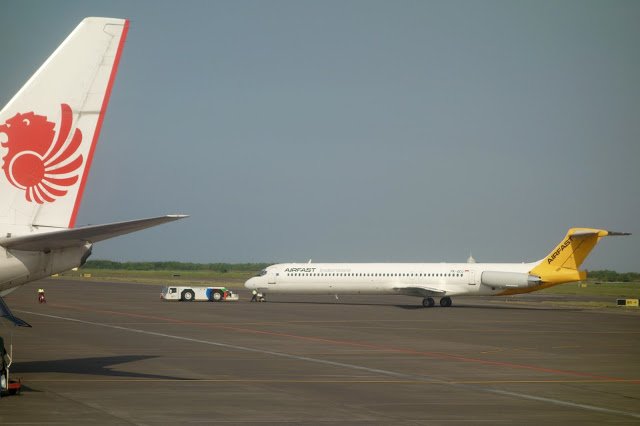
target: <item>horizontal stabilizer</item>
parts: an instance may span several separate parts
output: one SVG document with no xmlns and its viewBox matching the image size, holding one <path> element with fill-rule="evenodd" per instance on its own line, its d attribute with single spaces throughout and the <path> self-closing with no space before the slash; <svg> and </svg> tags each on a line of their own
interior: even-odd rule
<svg viewBox="0 0 640 426">
<path fill-rule="evenodd" d="M 14 325 L 24 327 L 32 327 L 27 322 L 17 317 L 15 317 L 1 296 L 0 298 L 0 318 L 3 318 L 13 323 Z"/>
<path fill-rule="evenodd" d="M 188 217 L 187 215 L 168 215 L 158 217 L 121 222 L 109 224 L 87 226 L 83 227 L 31 234 L 27 235 L 5 238 L 0 238 L 0 246 L 9 249 L 29 251 L 44 251 L 82 245 L 89 243 L 93 243 L 126 234 L 154 226 Z"/>
<path fill-rule="evenodd" d="M 579 229 L 569 233 L 571 237 L 580 237 L 597 236 L 601 237 L 610 236 L 627 236 L 632 234 L 630 233 L 609 231 L 596 229 Z"/>
</svg>

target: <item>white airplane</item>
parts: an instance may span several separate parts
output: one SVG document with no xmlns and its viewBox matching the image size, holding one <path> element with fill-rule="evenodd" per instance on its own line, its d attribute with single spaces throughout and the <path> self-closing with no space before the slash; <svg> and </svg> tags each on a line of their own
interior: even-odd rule
<svg viewBox="0 0 640 426">
<path fill-rule="evenodd" d="M 131 221 L 74 228 L 76 218 L 99 134 L 103 121 L 129 25 L 129 20 L 107 18 L 85 18 L 0 112 L 0 315 L 19 325 L 29 325 L 12 314 L 1 298 L 17 287 L 28 282 L 81 266 L 91 254 L 93 243 L 146 228 L 187 217 L 183 215 L 171 215 Z"/>
<path fill-rule="evenodd" d="M 542 260 L 530 263 L 319 263 L 289 263 L 272 265 L 246 281 L 245 287 L 263 293 L 325 294 L 332 295 L 402 295 L 422 297 L 422 305 L 429 308 L 435 305 L 434 297 L 439 297 L 440 306 L 451 307 L 453 296 L 472 296 L 511 295 L 536 291 L 556 285 L 586 279 L 586 273 L 578 269 L 601 237 L 630 234 L 587 228 L 571 228 L 561 242 Z"/>
</svg>

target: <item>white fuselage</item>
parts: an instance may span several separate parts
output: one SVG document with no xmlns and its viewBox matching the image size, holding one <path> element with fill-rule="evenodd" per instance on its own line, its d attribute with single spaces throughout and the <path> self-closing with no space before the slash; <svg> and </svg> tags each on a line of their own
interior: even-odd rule
<svg viewBox="0 0 640 426">
<path fill-rule="evenodd" d="M 261 272 L 260 276 L 252 277 L 245 283 L 245 287 L 267 293 L 332 294 L 403 294 L 417 296 L 432 295 L 447 296 L 470 295 L 494 295 L 505 291 L 506 286 L 494 286 L 483 283 L 483 272 L 510 272 L 518 274 L 527 274 L 538 262 L 517 264 L 509 263 L 502 264 L 494 263 L 336 263 L 278 264 L 270 266 Z"/>
</svg>

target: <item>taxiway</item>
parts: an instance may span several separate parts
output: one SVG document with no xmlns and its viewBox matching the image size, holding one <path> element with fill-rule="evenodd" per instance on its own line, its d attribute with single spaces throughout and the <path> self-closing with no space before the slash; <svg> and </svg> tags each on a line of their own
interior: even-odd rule
<svg viewBox="0 0 640 426">
<path fill-rule="evenodd" d="M 5 298 L 15 313 L 33 325 L 30 330 L 1 325 L 0 332 L 14 347 L 14 377 L 21 377 L 25 387 L 22 395 L 0 399 L 0 424 L 44 423 L 49 424 L 133 424 L 146 425 L 208 423 L 249 424 L 476 424 L 480 423 L 559 424 L 640 423 L 640 313 L 636 310 L 590 309 L 545 303 L 545 296 L 528 295 L 515 300 L 456 298 L 452 308 L 418 308 L 419 299 L 407 297 L 358 297 L 272 296 L 267 303 L 249 303 L 245 292 L 238 303 L 162 303 L 157 286 L 136 284 L 71 281 L 62 279 L 41 281 L 21 288 Z M 37 304 L 36 287 L 45 286 L 48 304 Z"/>
</svg>

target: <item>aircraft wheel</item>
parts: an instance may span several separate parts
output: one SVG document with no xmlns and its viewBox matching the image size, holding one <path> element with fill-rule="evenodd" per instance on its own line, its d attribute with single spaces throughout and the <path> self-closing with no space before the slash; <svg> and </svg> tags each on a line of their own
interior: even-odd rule
<svg viewBox="0 0 640 426">
<path fill-rule="evenodd" d="M 181 295 L 181 300 L 190 302 L 194 300 L 195 296 L 194 292 L 191 290 L 184 290 Z"/>
<path fill-rule="evenodd" d="M 223 297 L 223 296 L 222 292 L 218 291 L 214 291 L 212 294 L 212 301 L 217 302 L 218 302 L 222 301 Z"/>
<path fill-rule="evenodd" d="M 435 302 L 433 298 L 429 297 L 428 298 L 424 298 L 422 302 L 423 307 L 433 307 L 435 304 Z"/>
<path fill-rule="evenodd" d="M 452 305 L 452 301 L 450 297 L 444 297 L 440 299 L 440 306 L 443 307 L 449 307 Z"/>
</svg>

